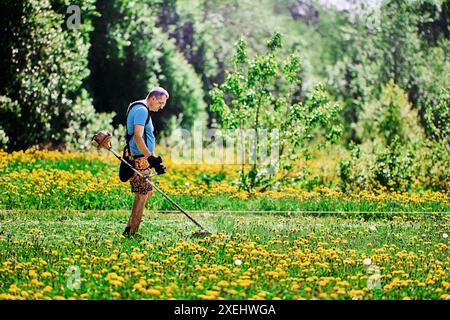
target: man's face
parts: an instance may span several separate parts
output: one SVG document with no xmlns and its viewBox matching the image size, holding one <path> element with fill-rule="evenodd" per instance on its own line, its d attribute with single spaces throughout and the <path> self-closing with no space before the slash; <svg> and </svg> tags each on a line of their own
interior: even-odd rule
<svg viewBox="0 0 450 320">
<path fill-rule="evenodd" d="M 148 101 L 148 105 L 150 110 L 153 111 L 157 111 L 164 108 L 165 104 L 166 104 L 167 98 L 167 97 L 163 95 L 158 97 L 154 96 L 149 98 Z"/>
</svg>

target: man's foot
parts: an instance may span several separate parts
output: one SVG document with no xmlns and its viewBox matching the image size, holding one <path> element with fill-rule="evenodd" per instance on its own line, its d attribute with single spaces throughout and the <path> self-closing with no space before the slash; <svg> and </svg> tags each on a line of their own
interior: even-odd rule
<svg viewBox="0 0 450 320">
<path fill-rule="evenodd" d="M 122 235 L 126 237 L 128 237 L 132 235 L 131 231 L 130 233 L 131 227 L 129 227 L 127 226 L 124 231 Z"/>
<path fill-rule="evenodd" d="M 125 237 L 131 238 L 129 237 L 138 238 L 142 238 L 142 236 L 137 233 L 137 230 L 132 231 L 131 229 L 132 228 L 127 226 L 124 231 L 122 235 Z"/>
</svg>

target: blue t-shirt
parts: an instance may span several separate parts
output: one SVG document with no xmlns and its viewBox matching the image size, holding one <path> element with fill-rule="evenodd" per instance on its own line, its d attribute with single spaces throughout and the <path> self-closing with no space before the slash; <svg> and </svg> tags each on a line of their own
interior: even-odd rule
<svg viewBox="0 0 450 320">
<path fill-rule="evenodd" d="M 148 115 L 150 111 L 148 109 L 144 104 L 140 104 L 133 107 L 129 113 L 127 119 L 127 130 L 130 135 L 134 135 L 134 125 L 140 125 L 144 126 Z M 154 153 L 155 139 L 154 132 L 153 134 L 154 128 L 152 123 L 151 116 L 145 129 L 146 137 L 142 137 L 145 139 L 146 138 L 147 147 L 152 154 Z M 142 155 L 142 153 L 139 149 L 136 144 L 133 136 L 130 141 L 130 148 L 133 155 Z"/>
</svg>

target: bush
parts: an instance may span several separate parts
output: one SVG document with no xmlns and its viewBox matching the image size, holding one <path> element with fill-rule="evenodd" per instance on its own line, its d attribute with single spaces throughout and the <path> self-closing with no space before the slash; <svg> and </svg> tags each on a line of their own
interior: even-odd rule
<svg viewBox="0 0 450 320">
<path fill-rule="evenodd" d="M 405 147 L 399 143 L 397 136 L 394 136 L 391 144 L 380 153 L 376 155 L 375 164 L 373 170 L 374 176 L 374 180 L 382 186 L 388 187 L 389 189 L 406 191 L 411 187 L 413 180 L 412 163 L 414 159 L 414 155 L 408 147 Z"/>
<path fill-rule="evenodd" d="M 68 150 L 85 150 L 90 148 L 92 137 L 95 133 L 102 130 L 106 130 L 112 133 L 112 144 L 114 149 L 121 148 L 125 145 L 125 126 L 120 125 L 116 128 L 113 127 L 112 122 L 115 113 L 96 113 L 94 108 L 87 98 L 87 92 L 83 90 L 81 98 L 77 99 L 77 100 L 71 111 L 74 119 L 69 124 L 68 128 L 65 129 L 64 141 L 66 144 Z"/>
<path fill-rule="evenodd" d="M 417 142 L 424 138 L 423 131 L 419 124 L 417 112 L 412 107 L 408 100 L 407 94 L 397 85 L 391 80 L 387 85 L 381 86 L 382 89 L 380 95 L 375 95 L 370 102 L 364 105 L 364 109 L 356 126 L 357 135 L 360 141 L 368 141 L 373 140 L 378 137 L 388 146 L 392 145 L 396 136 L 399 144 L 405 144 L 412 141 Z"/>
<path fill-rule="evenodd" d="M 356 128 L 360 141 L 364 141 L 361 145 L 352 147 L 351 157 L 340 161 L 339 170 L 343 189 L 347 191 L 356 189 L 371 190 L 382 187 L 405 191 L 410 189 L 415 181 L 423 174 L 422 166 L 430 165 L 427 159 L 420 158 L 419 153 L 422 147 L 426 145 L 424 131 L 419 125 L 417 112 L 413 110 L 405 92 L 391 80 L 387 85 L 381 86 L 382 90 L 379 96 L 375 96 L 370 103 L 366 104 Z"/>
<path fill-rule="evenodd" d="M 13 149 L 27 148 L 33 145 L 47 146 L 60 144 L 64 139 L 64 134 L 69 122 L 76 121 L 71 112 L 72 107 L 79 94 L 83 79 L 88 75 L 87 62 L 88 43 L 86 35 L 90 31 L 89 23 L 81 25 L 79 29 L 64 30 L 63 26 L 65 22 L 65 16 L 56 12 L 52 7 L 53 3 L 48 0 L 38 1 L 34 0 L 20 1 L 5 0 L 0 3 L 0 28 L 2 35 L 0 39 L 0 66 L 2 73 L 0 80 L 0 126 L 8 138 L 8 148 Z M 89 7 L 91 0 L 83 0 L 82 5 Z M 88 95 L 82 97 L 88 99 Z"/>
<path fill-rule="evenodd" d="M 389 189 L 405 191 L 410 189 L 414 181 L 414 171 L 412 165 L 415 157 L 410 147 L 399 143 L 399 139 L 395 137 L 390 146 L 383 145 L 382 140 L 378 139 L 360 146 L 352 145 L 350 157 L 340 161 L 339 166 L 339 174 L 342 182 L 341 186 L 343 190 L 347 192 L 352 191 L 369 190 L 373 190 L 385 187 Z"/>
<path fill-rule="evenodd" d="M 425 123 L 425 127 L 428 137 L 436 141 L 442 141 L 448 144 L 450 143 L 450 93 L 450 87 L 446 88 L 441 88 L 439 92 L 434 99 L 428 99 L 426 102 Z"/>
<path fill-rule="evenodd" d="M 415 175 L 415 182 L 420 189 L 430 189 L 436 191 L 446 191 L 450 190 L 450 151 L 446 141 L 423 140 L 416 146 L 416 158 L 413 164 Z"/>
</svg>

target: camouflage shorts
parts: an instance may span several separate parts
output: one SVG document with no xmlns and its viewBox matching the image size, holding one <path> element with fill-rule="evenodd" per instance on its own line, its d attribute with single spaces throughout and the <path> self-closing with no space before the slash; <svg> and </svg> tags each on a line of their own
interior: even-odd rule
<svg viewBox="0 0 450 320">
<path fill-rule="evenodd" d="M 134 173 L 132 177 L 130 179 L 131 191 L 134 193 L 138 193 L 144 195 L 145 195 L 150 192 L 152 192 L 152 186 L 143 178 L 136 173 Z M 138 170 L 147 175 L 151 173 L 151 169 L 149 168 L 149 164 L 146 157 L 141 157 L 135 159 L 135 166 Z"/>
</svg>

